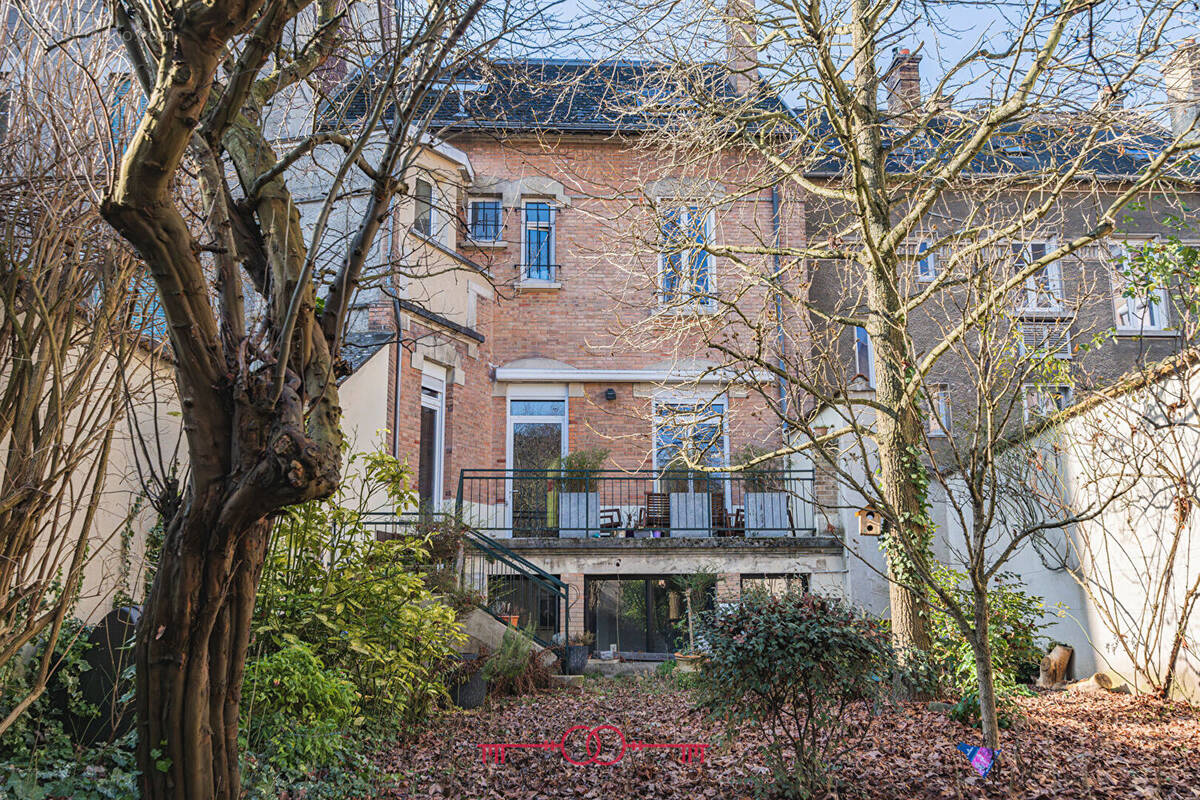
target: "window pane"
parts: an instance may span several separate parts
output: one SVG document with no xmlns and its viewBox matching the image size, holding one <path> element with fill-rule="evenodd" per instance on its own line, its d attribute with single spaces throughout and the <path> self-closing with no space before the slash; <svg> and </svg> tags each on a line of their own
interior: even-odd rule
<svg viewBox="0 0 1200 800">
<path fill-rule="evenodd" d="M 415 206 L 414 227 L 417 231 L 426 235 L 432 235 L 432 212 L 433 202 L 432 185 L 424 180 L 418 178 L 415 184 Z"/>
<path fill-rule="evenodd" d="M 480 241 L 494 241 L 500 238 L 501 205 L 499 200 L 488 200 L 484 201 L 473 201 L 471 205 L 470 232 L 471 238 Z"/>
<path fill-rule="evenodd" d="M 560 400 L 511 400 L 510 405 L 510 414 L 514 416 L 551 416 L 562 417 L 564 413 L 565 402 Z"/>
</svg>

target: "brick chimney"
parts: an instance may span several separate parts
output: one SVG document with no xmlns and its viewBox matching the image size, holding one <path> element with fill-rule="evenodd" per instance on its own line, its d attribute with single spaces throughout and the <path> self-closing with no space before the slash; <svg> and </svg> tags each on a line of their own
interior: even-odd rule
<svg viewBox="0 0 1200 800">
<path fill-rule="evenodd" d="M 726 60 L 732 85 L 739 96 L 748 94 L 759 78 L 758 67 L 758 56 L 759 52 L 755 0 L 729 0 L 726 10 L 727 24 Z"/>
<path fill-rule="evenodd" d="M 1173 133 L 1177 135 L 1189 130 L 1188 139 L 1200 138 L 1200 123 L 1196 120 L 1200 109 L 1200 46 L 1193 37 L 1182 42 L 1176 50 L 1167 60 L 1163 69 L 1163 73 Z"/>
<path fill-rule="evenodd" d="M 912 54 L 909 49 L 899 49 L 895 54 L 892 63 L 885 73 L 885 86 L 887 90 L 887 108 L 890 115 L 901 116 L 910 113 L 921 105 L 920 71 L 919 67 L 921 56 Z"/>
</svg>

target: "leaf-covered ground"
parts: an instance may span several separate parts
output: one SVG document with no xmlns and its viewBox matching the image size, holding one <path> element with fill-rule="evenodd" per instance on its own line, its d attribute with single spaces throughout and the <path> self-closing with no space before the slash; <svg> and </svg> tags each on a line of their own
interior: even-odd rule
<svg viewBox="0 0 1200 800">
<path fill-rule="evenodd" d="M 723 727 L 693 708 L 688 695 L 661 679 L 592 680 L 582 689 L 563 689 L 506 701 L 493 701 L 481 711 L 450 712 L 436 720 L 417 740 L 378 755 L 381 763 L 398 781 L 388 796 L 404 798 L 669 798 L 737 798 L 754 796 L 747 779 L 764 770 L 760 735 L 744 729 L 734 742 L 723 741 Z M 979 778 L 956 748 L 957 742 L 978 742 L 978 733 L 918 704 L 902 705 L 885 713 L 843 775 L 845 786 L 838 798 L 1200 798 L 1200 713 L 1184 705 L 1128 696 L 1055 692 L 1021 700 L 1027 719 L 1005 737 L 1002 769 L 985 781 Z M 702 765 L 680 763 L 679 752 L 668 750 L 627 751 L 617 764 L 572 766 L 557 751 L 509 751 L 505 764 L 483 763 L 479 743 L 557 741 L 570 726 L 605 724 L 620 727 L 629 741 L 664 742 L 698 741 L 712 744 Z M 571 739 L 574 760 L 585 760 L 583 734 Z M 611 732 L 605 740 L 603 759 L 615 754 Z"/>
</svg>

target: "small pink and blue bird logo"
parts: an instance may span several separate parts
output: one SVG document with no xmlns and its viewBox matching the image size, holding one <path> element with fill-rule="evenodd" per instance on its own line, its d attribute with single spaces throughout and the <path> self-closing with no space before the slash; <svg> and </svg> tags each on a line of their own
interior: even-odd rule
<svg viewBox="0 0 1200 800">
<path fill-rule="evenodd" d="M 957 747 L 968 759 L 972 765 L 981 776 L 986 778 L 993 766 L 998 751 L 994 751 L 990 748 L 960 743 Z"/>
</svg>

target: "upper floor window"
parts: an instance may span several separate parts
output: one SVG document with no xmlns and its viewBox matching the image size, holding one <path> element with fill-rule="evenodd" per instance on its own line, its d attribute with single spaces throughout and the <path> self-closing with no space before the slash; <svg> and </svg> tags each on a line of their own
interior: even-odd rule
<svg viewBox="0 0 1200 800">
<path fill-rule="evenodd" d="M 948 436 L 950 428 L 950 404 L 948 387 L 945 383 L 928 386 L 927 431 L 929 436 L 938 437 Z"/>
<path fill-rule="evenodd" d="M 664 211 L 661 218 L 662 246 L 660 258 L 661 294 L 664 305 L 682 301 L 708 305 L 713 302 L 711 258 L 707 251 L 710 229 L 708 214 L 695 206 L 670 207 Z"/>
<path fill-rule="evenodd" d="M 856 375 L 866 379 L 868 386 L 875 386 L 874 374 L 873 349 L 870 337 L 865 328 L 855 327 L 855 347 L 854 351 Z"/>
<path fill-rule="evenodd" d="M 500 199 L 479 199 L 470 201 L 469 214 L 469 237 L 476 242 L 494 242 L 500 240 L 502 228 L 502 207 Z"/>
<path fill-rule="evenodd" d="M 1020 324 L 1021 339 L 1020 352 L 1021 357 L 1030 356 L 1037 358 L 1047 357 L 1061 359 L 1072 359 L 1072 349 L 1069 325 L 1052 322 L 1033 322 L 1025 321 Z"/>
<path fill-rule="evenodd" d="M 917 276 L 919 281 L 932 281 L 937 277 L 938 271 L 938 266 L 935 252 L 931 250 L 928 241 L 921 241 L 917 249 L 917 254 L 919 258 L 917 265 Z"/>
<path fill-rule="evenodd" d="M 1137 250 L 1131 250 L 1130 244 L 1122 243 L 1110 245 L 1110 260 L 1112 264 L 1114 303 L 1116 326 L 1119 331 L 1130 332 L 1161 331 L 1167 327 L 1167 295 L 1165 289 L 1160 287 L 1138 287 L 1132 277 L 1130 258 Z"/>
<path fill-rule="evenodd" d="M 1045 419 L 1067 408 L 1072 403 L 1072 388 L 1068 385 L 1028 385 L 1024 388 L 1024 409 L 1025 419 L 1027 423 L 1037 419 Z"/>
<path fill-rule="evenodd" d="M 1052 261 L 1042 266 L 1025 280 L 1024 307 L 1031 309 L 1058 309 L 1062 307 L 1063 296 L 1060 266 L 1058 261 Z M 1028 242 L 1026 243 L 1014 243 L 1012 247 L 1015 263 L 1014 267 L 1018 272 L 1045 258 L 1052 248 L 1048 242 Z"/>
<path fill-rule="evenodd" d="M 432 183 L 419 177 L 415 182 L 414 194 L 415 202 L 414 222 L 413 226 L 414 230 L 428 237 L 432 237 L 435 229 L 434 220 L 434 195 Z"/>
<path fill-rule="evenodd" d="M 557 269 L 555 262 L 555 209 L 550 203 L 542 201 L 531 201 L 524 204 L 523 223 L 523 244 L 524 272 L 526 279 L 552 281 L 556 279 Z"/>
</svg>

